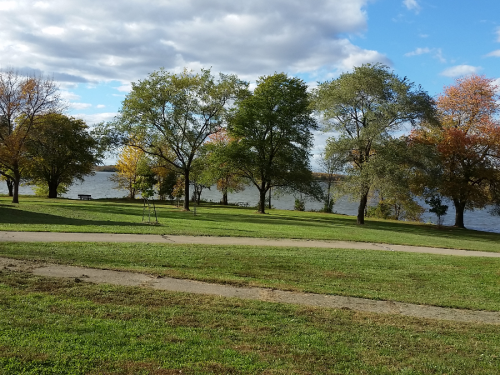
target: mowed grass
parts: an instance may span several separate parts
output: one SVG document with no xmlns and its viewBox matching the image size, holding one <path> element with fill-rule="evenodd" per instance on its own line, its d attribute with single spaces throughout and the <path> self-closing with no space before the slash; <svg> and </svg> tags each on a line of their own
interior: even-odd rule
<svg viewBox="0 0 500 375">
<path fill-rule="evenodd" d="M 0 197 L 0 230 L 9 231 L 95 232 L 114 233 L 129 233 L 175 235 L 222 236 L 340 240 L 452 248 L 500 252 L 500 234 L 460 229 L 448 227 L 440 229 L 433 225 L 367 219 L 364 226 L 356 225 L 355 217 L 320 213 L 274 210 L 265 215 L 258 215 L 253 208 L 228 207 L 206 204 L 196 208 L 197 216 L 192 212 L 184 212 L 172 205 L 161 203 L 156 205 L 160 226 L 149 225 L 142 222 L 143 212 L 143 205 L 141 201 L 106 200 L 83 201 L 60 199 L 43 199 L 31 197 L 21 197 L 19 205 L 10 204 L 10 197 Z"/>
<path fill-rule="evenodd" d="M 497 374 L 500 370 L 500 326 L 446 322 L 339 310 L 314 308 L 177 293 L 161 292 L 138 288 L 97 285 L 37 277 L 3 270 L 0 275 L 0 374 L 280 374 Z"/>
<path fill-rule="evenodd" d="M 241 286 L 255 286 L 285 290 L 349 296 L 380 300 L 389 300 L 419 304 L 480 310 L 500 311 L 500 258 L 475 258 L 394 252 L 335 249 L 197 245 L 98 243 L 0 243 L 0 256 L 106 269 L 126 270 L 170 277 Z"/>
</svg>

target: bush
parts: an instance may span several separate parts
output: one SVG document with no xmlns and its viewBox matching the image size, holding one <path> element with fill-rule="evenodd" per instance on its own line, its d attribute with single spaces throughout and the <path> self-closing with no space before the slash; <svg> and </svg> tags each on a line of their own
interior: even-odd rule
<svg viewBox="0 0 500 375">
<path fill-rule="evenodd" d="M 305 211 L 305 203 L 303 199 L 299 199 L 297 198 L 295 199 L 294 210 L 299 211 Z"/>
</svg>

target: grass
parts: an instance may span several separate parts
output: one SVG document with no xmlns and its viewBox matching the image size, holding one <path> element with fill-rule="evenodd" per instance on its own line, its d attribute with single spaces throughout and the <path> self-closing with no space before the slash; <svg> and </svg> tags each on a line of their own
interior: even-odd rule
<svg viewBox="0 0 500 375">
<path fill-rule="evenodd" d="M 500 326 L 446 322 L 337 310 L 313 308 L 176 293 L 161 292 L 136 288 L 86 284 L 8 272 L 0 270 L 0 373 L 5 374 L 305 374 L 492 374 L 500 372 Z"/>
<path fill-rule="evenodd" d="M 243 246 L 178 245 L 171 244 L 74 243 L 0 243 L 0 256 L 106 269 L 127 270 L 171 277 L 243 286 L 255 286 L 296 291 L 349 296 L 380 300 L 389 300 L 419 304 L 480 310 L 500 311 L 500 258 L 475 258 L 394 252 L 367 251 L 338 249 L 296 248 L 278 248 Z"/>
<path fill-rule="evenodd" d="M 198 207 L 196 216 L 191 212 L 184 212 L 173 206 L 166 204 L 159 204 L 157 208 L 160 225 L 155 226 L 142 223 L 143 207 L 141 201 L 107 200 L 81 201 L 62 199 L 45 199 L 30 197 L 21 197 L 19 205 L 10 204 L 10 197 L 0 197 L 0 230 L 5 231 L 95 232 L 216 236 L 313 239 L 326 240 L 341 240 L 452 248 L 500 252 L 500 234 L 460 229 L 448 227 L 440 229 L 432 225 L 367 219 L 364 226 L 356 225 L 355 217 L 319 213 L 273 210 L 265 215 L 256 214 L 253 208 L 227 207 L 208 204 Z"/>
</svg>

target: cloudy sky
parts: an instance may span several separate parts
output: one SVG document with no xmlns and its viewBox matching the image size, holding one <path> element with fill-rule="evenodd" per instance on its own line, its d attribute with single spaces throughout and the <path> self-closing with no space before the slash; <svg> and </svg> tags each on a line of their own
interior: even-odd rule
<svg viewBox="0 0 500 375">
<path fill-rule="evenodd" d="M 500 1 L 496 0 L 318 0 L 263 0 L 241 1 L 217 0 L 151 0 L 147 2 L 136 0 L 105 1 L 52 0 L 42 1 L 14 0 L 0 0 L 0 69 L 15 68 L 22 72 L 34 71 L 53 77 L 60 85 L 64 98 L 71 104 L 69 114 L 84 118 L 90 124 L 111 119 L 117 112 L 132 82 L 144 78 L 149 73 L 162 67 L 173 72 L 181 71 L 184 67 L 195 69 L 211 67 L 213 72 L 235 73 L 251 83 L 259 76 L 281 71 L 299 77 L 314 86 L 315 82 L 336 78 L 340 73 L 367 62 L 381 62 L 387 64 L 397 73 L 419 84 L 433 96 L 460 76 L 477 73 L 496 79 L 500 79 Z M 316 153 L 321 149 L 324 137 L 317 137 Z"/>
</svg>

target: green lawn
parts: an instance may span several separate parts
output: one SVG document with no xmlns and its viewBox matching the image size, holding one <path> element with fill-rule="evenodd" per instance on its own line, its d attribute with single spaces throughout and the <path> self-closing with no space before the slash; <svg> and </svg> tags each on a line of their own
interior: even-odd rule
<svg viewBox="0 0 500 375">
<path fill-rule="evenodd" d="M 0 256 L 107 269 L 127 270 L 171 277 L 245 286 L 257 286 L 287 290 L 339 295 L 468 309 L 500 311 L 500 258 L 474 258 L 425 254 L 337 249 L 257 247 L 247 246 L 220 246 L 198 245 L 98 243 L 0 243 Z"/>
<path fill-rule="evenodd" d="M 446 322 L 336 310 L 302 307 L 261 302 L 147 290 L 138 288 L 86 284 L 8 272 L 4 270 L 0 272 L 0 373 L 8 375 L 21 374 L 289 374 L 494 374 L 500 373 L 500 326 Z"/>
<path fill-rule="evenodd" d="M 0 231 L 43 231 L 129 233 L 216 236 L 342 240 L 410 245 L 431 246 L 500 252 L 500 234 L 458 229 L 449 227 L 441 229 L 431 225 L 367 219 L 365 226 L 356 225 L 354 217 L 319 213 L 273 210 L 267 215 L 256 214 L 254 209 L 250 208 L 227 207 L 208 204 L 198 207 L 196 216 L 191 212 L 184 212 L 173 206 L 161 203 L 157 207 L 160 225 L 155 226 L 142 223 L 143 206 L 140 201 L 108 200 L 83 201 L 60 199 L 45 199 L 30 197 L 21 197 L 19 205 L 10 204 L 10 197 L 0 197 Z"/>
</svg>

